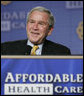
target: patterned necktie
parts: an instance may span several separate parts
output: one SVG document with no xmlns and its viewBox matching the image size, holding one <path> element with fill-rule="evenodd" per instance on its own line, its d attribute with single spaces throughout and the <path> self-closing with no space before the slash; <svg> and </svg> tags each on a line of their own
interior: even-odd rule
<svg viewBox="0 0 84 96">
<path fill-rule="evenodd" d="M 32 50 L 31 55 L 36 55 L 36 51 L 39 47 L 36 45 L 34 45 Z"/>
</svg>

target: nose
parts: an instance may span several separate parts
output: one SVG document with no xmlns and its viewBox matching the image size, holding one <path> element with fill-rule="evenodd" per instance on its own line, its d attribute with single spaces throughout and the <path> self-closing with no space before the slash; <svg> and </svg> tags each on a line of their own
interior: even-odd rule
<svg viewBox="0 0 84 96">
<path fill-rule="evenodd" d="M 35 23 L 33 27 L 35 29 L 33 30 L 38 30 L 38 23 Z"/>
</svg>

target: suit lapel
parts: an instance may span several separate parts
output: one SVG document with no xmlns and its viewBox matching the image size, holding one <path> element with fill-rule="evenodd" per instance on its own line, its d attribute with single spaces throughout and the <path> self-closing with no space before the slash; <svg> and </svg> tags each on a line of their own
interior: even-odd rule
<svg viewBox="0 0 84 96">
<path fill-rule="evenodd" d="M 49 55 L 50 53 L 49 44 L 48 46 L 48 41 L 46 39 L 43 45 L 42 51 L 42 55 Z"/>
<path fill-rule="evenodd" d="M 26 55 L 30 55 L 30 54 L 32 47 L 28 45 L 27 46 L 27 41 L 29 40 L 25 40 L 23 44 L 23 48 L 22 51 L 23 49 L 23 54 Z"/>
<path fill-rule="evenodd" d="M 22 40 L 24 41 L 21 41 L 17 49 L 18 51 L 19 56 L 20 54 L 23 55 L 30 55 L 31 49 L 32 47 L 27 45 L 27 40 Z"/>
</svg>

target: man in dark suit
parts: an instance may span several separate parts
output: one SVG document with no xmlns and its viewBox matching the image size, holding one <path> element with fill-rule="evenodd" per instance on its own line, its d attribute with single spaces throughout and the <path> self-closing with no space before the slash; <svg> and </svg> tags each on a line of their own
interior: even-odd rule
<svg viewBox="0 0 84 96">
<path fill-rule="evenodd" d="M 26 28 L 27 32 L 28 40 L 23 40 L 12 42 L 3 43 L 1 46 L 1 54 L 4 55 L 31 55 L 29 54 L 34 55 L 69 55 L 71 54 L 69 48 L 66 47 L 62 45 L 52 42 L 48 40 L 46 40 L 46 38 L 49 34 L 50 36 L 52 32 L 54 27 L 54 18 L 51 12 L 47 9 L 43 7 L 37 7 L 33 8 L 30 12 L 27 17 L 27 24 Z"/>
</svg>

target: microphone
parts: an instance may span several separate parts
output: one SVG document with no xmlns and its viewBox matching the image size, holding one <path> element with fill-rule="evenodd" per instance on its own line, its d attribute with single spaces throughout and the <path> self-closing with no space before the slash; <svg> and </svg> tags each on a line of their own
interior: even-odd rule
<svg viewBox="0 0 84 96">
<path fill-rule="evenodd" d="M 28 45 L 27 45 L 25 53 L 25 55 L 30 55 L 32 47 Z"/>
</svg>

